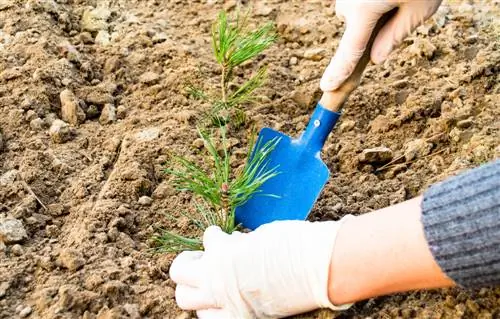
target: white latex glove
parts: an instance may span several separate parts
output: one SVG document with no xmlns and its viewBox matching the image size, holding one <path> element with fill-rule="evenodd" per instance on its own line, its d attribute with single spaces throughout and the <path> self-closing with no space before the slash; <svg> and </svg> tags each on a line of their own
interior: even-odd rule
<svg viewBox="0 0 500 319">
<path fill-rule="evenodd" d="M 385 13 L 397 7 L 398 11 L 395 16 L 384 25 L 375 39 L 371 52 L 371 60 L 375 63 L 383 62 L 394 48 L 398 46 L 413 30 L 436 12 L 442 0 L 336 0 L 336 15 L 345 21 L 346 28 L 335 54 L 325 71 L 320 82 L 321 90 L 326 92 L 335 90 L 347 79 L 354 69 L 365 49 L 374 27 L 381 16 Z"/>
<path fill-rule="evenodd" d="M 264 225 L 249 233 L 235 233 L 228 235 L 215 226 L 209 227 L 205 232 L 203 240 L 205 251 L 186 251 L 177 256 L 170 267 L 170 277 L 176 284 L 176 300 L 179 307 L 185 310 L 196 310 L 200 319 L 211 319 L 280 318 L 321 308 L 329 308 L 335 310 L 347 309 L 350 305 L 335 307 L 328 298 L 328 281 L 330 264 L 337 233 L 346 216 L 340 221 L 317 222 L 297 221 L 278 221 Z"/>
</svg>

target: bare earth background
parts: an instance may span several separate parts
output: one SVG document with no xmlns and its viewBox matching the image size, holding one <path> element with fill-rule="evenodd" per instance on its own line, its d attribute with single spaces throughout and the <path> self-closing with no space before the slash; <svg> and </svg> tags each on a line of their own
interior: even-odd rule
<svg viewBox="0 0 500 319">
<path fill-rule="evenodd" d="M 191 211 L 190 196 L 176 192 L 162 173 L 162 164 L 171 150 L 204 161 L 194 124 L 208 106 L 189 98 L 184 87 L 191 82 L 209 89 L 217 89 L 218 71 L 211 54 L 210 26 L 220 8 L 235 11 L 237 1 L 121 0 L 0 0 L 0 240 L 0 305 L 0 318 L 189 318 L 195 315 L 177 309 L 174 300 L 174 285 L 167 275 L 172 256 L 150 254 L 151 238 L 157 227 L 170 227 L 188 233 L 192 227 L 184 221 L 172 225 L 164 216 L 165 212 Z M 324 148 L 324 158 L 333 174 L 310 219 L 338 219 L 345 214 L 362 214 L 418 195 L 432 183 L 500 156 L 499 1 L 446 1 L 432 20 L 417 30 L 383 65 L 369 66 L 361 85 L 346 105 L 343 117 Z M 269 64 L 269 81 L 261 91 L 264 101 L 246 109 L 249 120 L 244 127 L 230 132 L 235 166 L 243 165 L 250 129 L 269 126 L 295 136 L 303 129 L 319 95 L 319 79 L 342 34 L 343 25 L 335 16 L 331 1 L 269 1 L 242 1 L 245 8 L 253 4 L 252 23 L 275 21 L 280 32 L 280 41 L 254 63 L 246 65 L 237 76 L 249 76 L 258 65 Z M 463 290 L 452 289 L 401 294 L 358 303 L 345 313 L 316 312 L 303 318 L 500 318 L 500 289 Z M 396 164 L 384 167 L 393 158 Z"/>
</svg>

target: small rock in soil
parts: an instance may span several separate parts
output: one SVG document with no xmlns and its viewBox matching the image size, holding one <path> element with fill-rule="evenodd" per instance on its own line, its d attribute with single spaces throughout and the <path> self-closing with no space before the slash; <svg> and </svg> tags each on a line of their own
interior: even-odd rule
<svg viewBox="0 0 500 319">
<path fill-rule="evenodd" d="M 160 79 L 160 75 L 154 72 L 145 72 L 139 77 L 139 81 L 142 83 L 147 84 L 152 84 L 156 83 Z"/>
<path fill-rule="evenodd" d="M 30 121 L 30 128 L 35 131 L 40 131 L 44 129 L 45 123 L 41 118 L 36 118 Z"/>
<path fill-rule="evenodd" d="M 147 196 L 143 196 L 139 198 L 138 203 L 141 205 L 147 206 L 151 205 L 152 201 L 152 198 L 151 198 Z"/>
<path fill-rule="evenodd" d="M 73 136 L 72 131 L 67 123 L 61 120 L 57 119 L 58 120 L 54 120 L 49 130 L 49 134 L 53 142 L 58 144 L 67 142 L 67 141 L 71 140 Z"/>
<path fill-rule="evenodd" d="M 24 254 L 24 250 L 22 246 L 18 244 L 16 244 L 12 246 L 11 249 L 12 254 L 17 255 L 15 256 L 20 256 Z"/>
<path fill-rule="evenodd" d="M 86 10 L 83 14 L 81 21 L 81 27 L 83 31 L 97 32 L 98 31 L 107 29 L 108 25 L 107 21 L 111 15 L 111 11 L 105 8 L 99 7 L 101 8 L 96 8 L 92 10 Z"/>
<path fill-rule="evenodd" d="M 112 104 L 105 104 L 101 112 L 101 114 L 99 118 L 99 122 L 104 125 L 106 124 L 110 124 L 114 122 L 116 122 L 117 118 L 116 113 L 116 109 L 114 105 Z"/>
<path fill-rule="evenodd" d="M 64 249 L 60 252 L 58 262 L 59 260 L 60 265 L 69 270 L 73 272 L 76 271 L 82 267 L 85 263 L 85 259 L 84 259 L 82 254 L 78 251 L 73 249 Z"/>
<path fill-rule="evenodd" d="M 410 161 L 417 158 L 425 156 L 429 154 L 431 150 L 433 145 L 430 143 L 422 139 L 417 139 L 408 143 L 405 147 L 405 153 L 404 151 L 405 159 L 406 161 Z"/>
<path fill-rule="evenodd" d="M 4 281 L 0 283 L 0 298 L 2 298 L 6 295 L 7 291 L 10 287 L 10 282 L 6 281 Z"/>
<path fill-rule="evenodd" d="M 95 43 L 101 45 L 105 46 L 110 44 L 110 36 L 109 32 L 104 30 L 100 30 L 97 34 L 95 39 Z"/>
<path fill-rule="evenodd" d="M 0 217 L 0 240 L 7 244 L 16 243 L 20 242 L 27 238 L 27 234 L 25 229 L 21 221 L 13 218 L 6 218 Z"/>
<path fill-rule="evenodd" d="M 64 89 L 60 94 L 61 107 L 61 111 L 62 119 L 67 122 L 73 125 L 77 125 L 85 121 L 85 117 L 86 117 L 84 112 L 80 106 L 78 99 L 72 91 L 68 89 Z"/>
<path fill-rule="evenodd" d="M 393 155 L 392 151 L 389 148 L 385 147 L 375 147 L 377 148 L 365 149 L 359 156 L 359 158 L 360 162 L 369 163 L 381 163 L 390 161 L 392 159 Z"/>
<path fill-rule="evenodd" d="M 24 318 L 28 316 L 32 313 L 32 308 L 29 306 L 25 306 L 27 307 L 23 307 L 21 311 L 19 312 L 19 316 L 22 318 Z"/>
<path fill-rule="evenodd" d="M 291 57 L 289 61 L 289 65 L 297 65 L 298 63 L 298 58 L 294 56 L 295 57 Z"/>
<path fill-rule="evenodd" d="M 319 61 L 323 59 L 326 55 L 327 54 L 327 50 L 322 48 L 316 48 L 312 49 L 309 49 L 304 52 L 304 58 L 310 60 L 315 61 Z"/>
</svg>

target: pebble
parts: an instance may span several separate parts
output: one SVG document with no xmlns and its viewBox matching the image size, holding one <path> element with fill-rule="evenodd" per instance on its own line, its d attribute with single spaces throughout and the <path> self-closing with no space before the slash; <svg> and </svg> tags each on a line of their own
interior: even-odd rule
<svg viewBox="0 0 500 319">
<path fill-rule="evenodd" d="M 72 249 L 64 249 L 60 252 L 58 261 L 62 267 L 66 268 L 71 271 L 74 272 L 81 268 L 85 264 L 85 260 L 83 257 L 82 253 L 76 250 Z"/>
<path fill-rule="evenodd" d="M 20 256 L 24 254 L 24 250 L 22 246 L 18 244 L 16 244 L 12 246 L 11 249 L 12 254 L 17 255 L 15 256 Z"/>
<path fill-rule="evenodd" d="M 387 162 L 391 160 L 393 156 L 393 151 L 386 147 L 377 147 L 375 148 L 367 149 L 363 150 L 359 157 L 360 162 L 371 163 L 378 163 Z"/>
<path fill-rule="evenodd" d="M 72 131 L 67 123 L 61 120 L 57 119 L 55 120 L 54 120 L 49 130 L 49 134 L 53 142 L 58 144 L 67 142 L 67 141 L 71 140 L 73 136 Z"/>
<path fill-rule="evenodd" d="M 16 243 L 20 242 L 27 238 L 27 234 L 22 222 L 14 218 L 8 218 L 10 217 L 4 218 L 0 217 L 0 240 L 7 244 Z"/>
<path fill-rule="evenodd" d="M 404 155 L 406 161 L 410 161 L 427 155 L 430 154 L 433 145 L 430 143 L 422 139 L 416 139 L 406 144 L 405 149 Z"/>
<path fill-rule="evenodd" d="M 104 7 L 100 7 L 91 10 L 87 10 L 83 13 L 81 21 L 81 27 L 83 31 L 95 32 L 107 29 L 108 25 L 107 21 L 111 15 L 111 11 Z"/>
<path fill-rule="evenodd" d="M 95 43 L 101 45 L 105 46 L 110 44 L 110 36 L 109 32 L 104 30 L 100 30 L 97 34 L 95 39 Z"/>
<path fill-rule="evenodd" d="M 304 52 L 304 58 L 310 60 L 315 61 L 319 61 L 323 59 L 326 55 L 327 54 L 327 50 L 322 48 L 316 48 L 312 49 L 309 49 Z"/>
<path fill-rule="evenodd" d="M 19 317 L 24 318 L 25 318 L 30 315 L 32 310 L 30 306 L 27 306 L 23 308 L 19 313 Z"/>
<path fill-rule="evenodd" d="M 139 198 L 138 203 L 141 205 L 147 206 L 151 205 L 152 201 L 153 201 L 151 197 L 147 196 L 143 196 Z"/>
<path fill-rule="evenodd" d="M 139 77 L 139 81 L 144 84 L 152 84 L 156 83 L 160 79 L 160 75 L 154 72 L 151 72 L 149 71 L 144 73 Z"/>
<path fill-rule="evenodd" d="M 62 119 L 70 124 L 74 125 L 78 125 L 80 123 L 84 122 L 86 117 L 84 112 L 79 103 L 78 99 L 72 91 L 68 89 L 64 89 L 60 94 L 61 110 Z"/>
<path fill-rule="evenodd" d="M 10 282 L 6 281 L 4 281 L 0 283 L 0 298 L 2 298 L 6 295 L 7 291 L 10 287 Z"/>
<path fill-rule="evenodd" d="M 298 58 L 294 56 L 290 58 L 289 63 L 289 64 L 293 66 L 293 65 L 297 65 L 298 63 Z"/>
<path fill-rule="evenodd" d="M 113 104 L 107 103 L 109 104 L 105 104 L 101 112 L 101 114 L 99 118 L 99 122 L 104 125 L 105 124 L 110 124 L 117 121 L 116 109 Z"/>
</svg>

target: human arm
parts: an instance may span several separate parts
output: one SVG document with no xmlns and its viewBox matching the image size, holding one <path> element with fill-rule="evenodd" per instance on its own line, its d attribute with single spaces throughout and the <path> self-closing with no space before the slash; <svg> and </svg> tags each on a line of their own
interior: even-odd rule
<svg viewBox="0 0 500 319">
<path fill-rule="evenodd" d="M 171 277 L 177 284 L 176 296 L 179 307 L 198 311 L 199 318 L 277 318 L 325 307 L 331 308 L 371 297 L 403 291 L 451 286 L 456 283 L 464 287 L 481 287 L 500 284 L 500 159 L 428 188 L 424 195 L 400 204 L 356 217 L 348 216 L 337 222 L 284 221 L 267 224 L 250 233 L 228 235 L 215 228 L 207 230 L 204 240 L 206 252 L 187 252 L 178 256 L 171 268 Z"/>
</svg>

